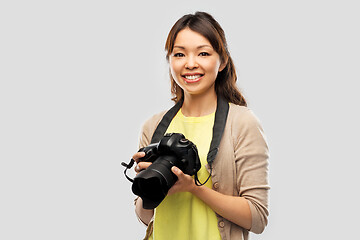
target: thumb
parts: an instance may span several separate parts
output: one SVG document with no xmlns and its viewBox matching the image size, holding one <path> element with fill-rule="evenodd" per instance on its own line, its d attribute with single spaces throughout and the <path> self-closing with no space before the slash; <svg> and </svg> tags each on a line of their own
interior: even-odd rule
<svg viewBox="0 0 360 240">
<path fill-rule="evenodd" d="M 182 176 L 183 174 L 183 172 L 177 167 L 173 166 L 171 169 L 172 171 L 178 178 Z"/>
</svg>

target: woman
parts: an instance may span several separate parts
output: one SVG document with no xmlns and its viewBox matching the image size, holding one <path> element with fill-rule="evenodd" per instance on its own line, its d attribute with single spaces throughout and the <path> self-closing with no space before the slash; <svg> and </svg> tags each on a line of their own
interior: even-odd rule
<svg viewBox="0 0 360 240">
<path fill-rule="evenodd" d="M 197 186 L 194 182 L 194 178 L 185 174 L 176 166 L 171 169 L 178 179 L 165 198 L 155 210 L 144 210 L 141 197 L 136 199 L 136 213 L 139 219 L 148 226 L 146 239 L 200 239 L 248 239 L 248 232 L 261 233 L 267 224 L 268 208 L 268 192 L 269 188 L 267 179 L 268 149 L 259 121 L 246 106 L 246 102 L 236 86 L 236 74 L 234 65 L 228 51 L 224 32 L 215 19 L 209 14 L 202 12 L 182 16 L 175 24 L 168 35 L 165 47 L 170 68 L 171 88 L 174 103 L 183 101 L 180 109 L 169 125 L 167 132 L 180 132 L 197 146 L 202 166 L 198 174 L 201 183 L 205 182 L 210 173 L 212 177 L 202 186 Z M 229 106 L 226 123 L 216 157 L 210 169 L 207 160 L 207 156 L 213 135 L 212 131 L 219 98 L 225 99 Z M 165 111 L 155 115 L 144 124 L 140 141 L 140 148 L 149 145 L 153 134 Z M 144 152 L 138 152 L 132 157 L 138 163 L 134 171 L 139 172 L 152 164 L 148 162 L 139 162 L 139 158 L 144 156 Z"/>
</svg>

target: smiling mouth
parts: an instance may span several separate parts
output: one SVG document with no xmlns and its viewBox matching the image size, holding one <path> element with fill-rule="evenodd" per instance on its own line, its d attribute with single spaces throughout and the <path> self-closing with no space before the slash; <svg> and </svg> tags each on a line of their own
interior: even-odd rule
<svg viewBox="0 0 360 240">
<path fill-rule="evenodd" d="M 186 82 L 191 83 L 199 81 L 204 75 L 202 74 L 196 74 L 192 75 L 182 75 L 183 78 Z"/>
</svg>

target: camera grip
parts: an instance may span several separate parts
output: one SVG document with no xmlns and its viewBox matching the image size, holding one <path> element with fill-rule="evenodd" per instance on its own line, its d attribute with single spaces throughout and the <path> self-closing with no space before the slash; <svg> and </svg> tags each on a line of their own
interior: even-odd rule
<svg viewBox="0 0 360 240">
<path fill-rule="evenodd" d="M 157 146 L 158 148 L 158 143 L 154 143 L 156 144 L 151 144 L 145 147 L 139 149 L 138 152 L 144 152 L 145 154 L 146 155 L 138 160 L 141 162 L 154 162 L 158 157 L 158 153 Z"/>
</svg>

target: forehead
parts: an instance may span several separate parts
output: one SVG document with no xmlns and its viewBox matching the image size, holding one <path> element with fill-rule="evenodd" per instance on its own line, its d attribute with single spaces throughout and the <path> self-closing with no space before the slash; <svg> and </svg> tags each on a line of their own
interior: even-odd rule
<svg viewBox="0 0 360 240">
<path fill-rule="evenodd" d="M 196 47 L 203 45 L 207 45 L 207 46 L 212 48 L 211 44 L 208 39 L 199 33 L 192 30 L 188 28 L 182 29 L 184 30 L 179 31 L 174 42 L 174 48 L 179 46 L 187 48 Z"/>
</svg>

